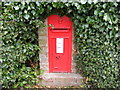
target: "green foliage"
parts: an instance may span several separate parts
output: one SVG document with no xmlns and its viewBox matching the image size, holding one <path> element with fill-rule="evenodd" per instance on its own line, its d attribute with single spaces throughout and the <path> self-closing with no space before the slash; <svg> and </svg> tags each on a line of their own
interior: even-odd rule
<svg viewBox="0 0 120 90">
<path fill-rule="evenodd" d="M 82 70 L 79 68 L 82 68 L 84 75 L 89 78 L 88 82 L 91 84 L 100 88 L 114 88 L 119 87 L 119 82 L 120 84 L 119 78 L 120 80 L 119 73 L 119 63 L 120 55 L 119 57 L 120 50 L 119 45 L 120 41 L 118 25 L 120 15 L 118 14 L 119 12 L 118 8 L 116 8 L 116 4 L 118 3 L 99 3 L 95 5 L 93 4 L 86 4 L 81 6 L 83 10 L 77 12 L 74 16 L 74 22 L 76 30 L 75 31 L 75 41 L 77 44 L 77 48 L 78 52 L 77 57 L 77 66 L 78 70 Z"/>
<path fill-rule="evenodd" d="M 26 86 L 27 84 L 31 85 L 36 83 L 37 81 L 37 74 L 38 76 L 40 71 L 39 68 L 38 53 L 39 49 L 38 42 L 38 36 L 37 32 L 38 28 L 42 27 L 42 21 L 41 21 L 35 16 L 33 17 L 29 11 L 30 10 L 26 10 L 28 7 L 22 3 L 23 4 L 17 3 L 3 3 L 2 17 L 1 15 L 1 17 L 3 21 L 1 21 L 2 25 L 1 29 L 2 41 L 2 69 L 3 67 L 2 72 L 2 81 L 3 87 L 8 87 L 6 88 L 13 87 L 15 88 L 18 87 Z M 31 18 L 32 16 L 33 18 L 33 19 Z"/>
<path fill-rule="evenodd" d="M 38 68 L 40 68 L 32 63 L 38 63 L 38 53 L 39 49 L 38 42 L 38 37 L 37 32 L 38 28 L 44 27 L 42 23 L 45 18 L 50 15 L 53 14 L 65 15 L 70 16 L 74 23 L 75 31 L 75 41 L 77 48 L 77 61 L 76 59 L 78 71 L 79 70 L 83 69 L 82 70 L 85 76 L 89 78 L 89 84 L 90 84 L 97 87 L 104 88 L 115 88 L 119 87 L 119 66 L 118 68 L 119 60 L 119 52 L 120 54 L 119 45 L 120 40 L 119 37 L 119 25 L 118 27 L 119 20 L 120 14 L 119 16 L 120 11 L 119 10 L 120 6 L 116 3 L 100 3 L 82 4 L 75 2 L 69 3 L 71 2 L 53 2 L 49 3 L 45 2 L 16 2 L 12 3 L 2 3 L 3 8 L 1 17 L 2 21 L 1 22 L 2 26 L 0 27 L 1 29 L 2 41 L 2 60 L 0 60 L 2 63 L 2 69 L 3 67 L 2 74 L 3 78 L 2 81 L 3 87 L 12 87 L 16 88 L 16 87 L 35 84 L 38 73 Z"/>
</svg>

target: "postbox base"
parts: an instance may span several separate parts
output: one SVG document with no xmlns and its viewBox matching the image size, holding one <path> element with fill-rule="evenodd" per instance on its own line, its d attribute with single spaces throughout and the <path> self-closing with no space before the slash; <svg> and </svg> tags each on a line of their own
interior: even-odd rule
<svg viewBox="0 0 120 90">
<path fill-rule="evenodd" d="M 41 76 L 39 77 L 43 79 L 41 82 L 40 84 L 39 82 L 39 85 L 46 86 L 54 87 L 58 87 L 73 86 L 79 86 L 83 84 L 82 79 L 83 81 L 83 77 L 78 74 L 72 73 L 45 73 Z"/>
</svg>

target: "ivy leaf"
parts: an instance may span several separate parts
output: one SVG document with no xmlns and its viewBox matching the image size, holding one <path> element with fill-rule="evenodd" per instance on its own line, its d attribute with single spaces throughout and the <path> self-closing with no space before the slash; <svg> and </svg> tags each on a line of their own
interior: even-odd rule
<svg viewBox="0 0 120 90">
<path fill-rule="evenodd" d="M 115 28 L 117 31 L 119 30 L 117 25 Z"/>
<path fill-rule="evenodd" d="M 33 10 L 31 11 L 33 15 L 35 15 L 35 11 Z"/>
<path fill-rule="evenodd" d="M 103 8 L 105 9 L 107 5 L 105 4 L 107 3 L 103 4 Z"/>
<path fill-rule="evenodd" d="M 24 13 L 27 13 L 27 10 L 25 10 Z"/>
<path fill-rule="evenodd" d="M 44 8 L 42 8 L 39 10 L 40 12 L 41 15 L 44 11 Z"/>
<path fill-rule="evenodd" d="M 24 18 L 27 19 L 30 17 L 27 13 L 25 16 L 24 14 Z"/>
<path fill-rule="evenodd" d="M 99 8 L 94 11 L 94 15 L 98 15 L 100 13 L 100 9 Z"/>
<path fill-rule="evenodd" d="M 26 53 L 26 49 L 23 49 L 23 53 Z"/>
<path fill-rule="evenodd" d="M 96 9 L 94 12 L 95 15 L 98 15 L 98 13 Z"/>
<path fill-rule="evenodd" d="M 81 3 L 84 4 L 88 1 L 86 0 L 81 0 Z"/>
<path fill-rule="evenodd" d="M 56 9 L 57 5 L 55 2 L 54 2 L 52 2 L 53 7 L 55 7 Z"/>
<path fill-rule="evenodd" d="M 114 36 L 116 37 L 120 37 L 120 33 L 118 33 Z"/>
<path fill-rule="evenodd" d="M 92 1 L 96 4 L 98 1 L 99 0 L 94 0 Z"/>
<path fill-rule="evenodd" d="M 18 6 L 14 6 L 15 10 L 19 10 L 19 7 Z"/>
<path fill-rule="evenodd" d="M 75 3 L 73 4 L 77 7 L 81 6 L 77 3 Z"/>
<path fill-rule="evenodd" d="M 16 88 L 18 87 L 19 83 L 16 84 L 15 83 L 13 87 Z"/>
<path fill-rule="evenodd" d="M 7 6 L 11 4 L 12 3 L 8 2 L 3 5 L 6 5 Z"/>
<path fill-rule="evenodd" d="M 21 3 L 24 7 L 25 3 L 23 0 Z"/>
<path fill-rule="evenodd" d="M 40 4 L 37 0 L 36 3 L 38 7 Z"/>
<path fill-rule="evenodd" d="M 92 0 L 88 0 L 88 3 L 91 4 L 92 2 Z"/>
<path fill-rule="evenodd" d="M 114 4 L 116 8 L 118 5 L 119 4 L 115 2 Z"/>
<path fill-rule="evenodd" d="M 31 9 L 29 5 L 28 8 L 29 11 Z"/>
<path fill-rule="evenodd" d="M 105 21 L 109 21 L 110 19 L 109 15 L 106 13 L 105 13 L 103 18 Z"/>
<path fill-rule="evenodd" d="M 9 32 L 7 31 L 5 31 L 4 34 L 5 35 Z"/>
</svg>

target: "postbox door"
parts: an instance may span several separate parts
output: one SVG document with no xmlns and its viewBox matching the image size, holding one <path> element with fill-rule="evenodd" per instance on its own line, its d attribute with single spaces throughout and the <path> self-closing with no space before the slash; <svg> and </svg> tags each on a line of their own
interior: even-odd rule
<svg viewBox="0 0 120 90">
<path fill-rule="evenodd" d="M 68 44 L 69 42 L 69 38 L 63 38 L 65 37 L 61 38 L 57 37 L 58 38 L 51 38 L 50 41 L 51 42 L 50 45 L 51 43 L 50 49 L 51 53 L 50 51 L 50 58 L 51 56 L 50 61 L 50 72 L 71 72 L 71 65 L 70 67 L 71 63 L 71 59 L 69 54 L 71 53 L 69 53 L 70 45 Z M 59 43 L 62 43 L 60 45 L 62 46 L 60 47 L 59 48 Z"/>
<path fill-rule="evenodd" d="M 72 56 L 71 58 L 72 54 L 71 56 L 72 52 L 72 30 L 71 28 L 67 31 L 63 29 L 62 30 L 58 28 L 58 29 L 54 31 L 49 28 L 48 29 L 48 43 L 49 51 L 48 49 L 49 53 L 48 52 L 49 56 L 49 72 L 71 72 L 71 64 Z M 48 21 L 48 23 L 51 23 L 51 21 Z M 50 19 L 48 18 L 48 20 L 52 20 Z"/>
</svg>

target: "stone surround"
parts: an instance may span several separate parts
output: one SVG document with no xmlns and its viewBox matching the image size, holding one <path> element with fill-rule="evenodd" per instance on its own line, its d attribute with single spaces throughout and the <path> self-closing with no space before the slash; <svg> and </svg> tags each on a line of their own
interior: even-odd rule
<svg viewBox="0 0 120 90">
<path fill-rule="evenodd" d="M 43 80 L 40 84 L 44 86 L 74 86 L 79 85 L 81 84 L 80 80 L 81 82 L 82 78 L 79 74 L 76 74 L 76 70 L 75 67 L 76 65 L 74 61 L 75 50 L 74 43 L 72 46 L 72 72 L 70 73 L 49 73 L 49 68 L 48 53 L 48 33 L 47 24 L 47 20 L 46 18 L 44 25 L 45 23 L 46 27 L 44 27 L 38 30 L 39 40 L 39 45 L 41 49 L 40 53 L 39 51 L 40 68 L 41 69 L 45 71 L 43 72 L 42 76 L 39 77 L 43 79 Z M 73 32 L 73 40 L 74 38 L 74 30 Z"/>
</svg>

